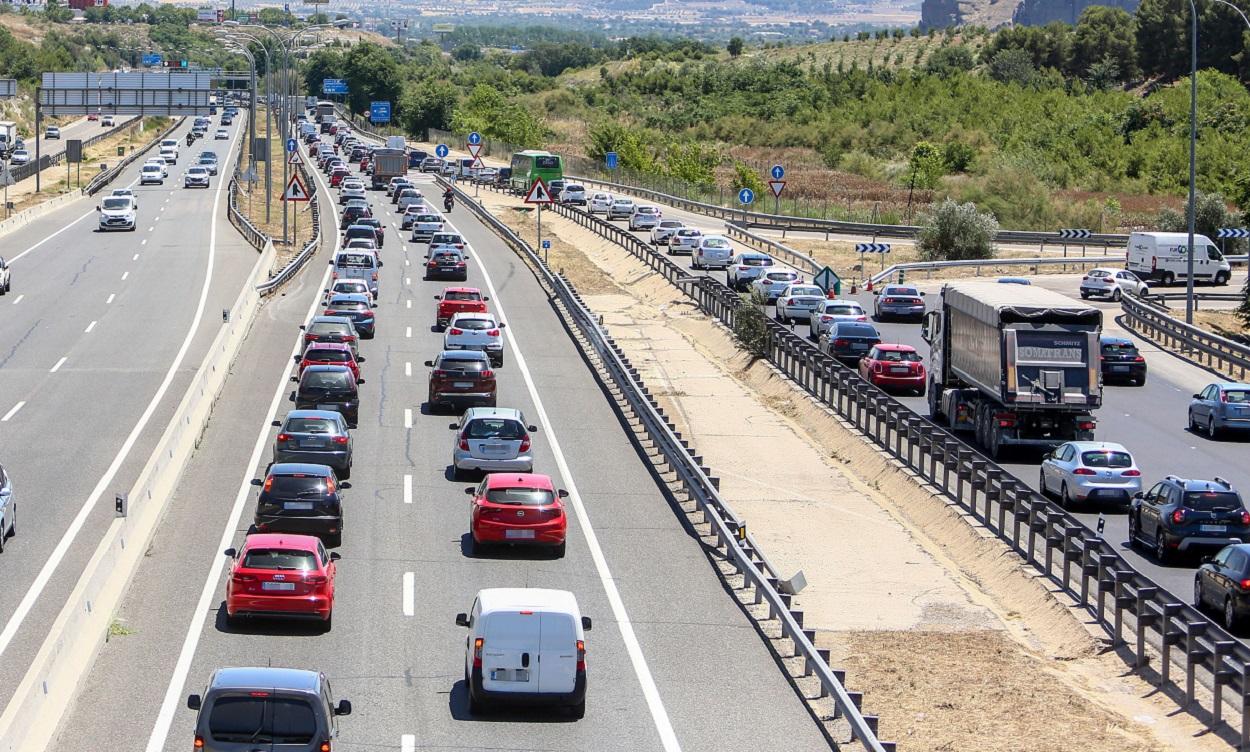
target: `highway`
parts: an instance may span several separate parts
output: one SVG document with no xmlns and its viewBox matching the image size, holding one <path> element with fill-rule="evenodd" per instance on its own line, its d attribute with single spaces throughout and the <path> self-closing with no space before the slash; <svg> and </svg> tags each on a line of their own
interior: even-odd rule
<svg viewBox="0 0 1250 752">
<path fill-rule="evenodd" d="M 377 338 L 362 342 L 364 386 L 351 489 L 347 493 L 333 630 L 264 622 L 232 630 L 224 621 L 224 549 L 241 544 L 254 511 L 255 491 L 249 481 L 264 474 L 273 441 L 272 419 L 285 415 L 299 324 L 314 312 L 327 276 L 328 248 L 260 313 L 216 413 L 119 615 L 130 635 L 108 642 L 60 736 L 67 744 L 106 727 L 132 749 L 183 750 L 191 743 L 194 713 L 185 708 L 185 695 L 201 690 L 213 668 L 234 665 L 314 667 L 326 673 L 337 696 L 353 701 L 354 714 L 341 720 L 336 750 L 396 749 L 689 750 L 816 750 L 830 746 L 752 624 L 739 608 L 634 444 L 531 272 L 494 234 L 459 206 L 449 216 L 472 246 L 469 283 L 486 289 L 492 308 L 507 324 L 507 362 L 499 370 L 499 405 L 517 407 L 541 429 L 535 436 L 536 468 L 571 492 L 568 554 L 560 560 L 524 551 L 471 555 L 467 548 L 468 501 L 448 471 L 454 414 L 431 415 L 423 404 L 428 370 L 421 364 L 441 350 L 441 334 L 433 331 L 434 297 L 447 283 L 422 280 L 423 246 L 409 243 L 384 192 L 368 193 L 388 228 L 381 271 Z M 469 716 L 462 678 L 465 632 L 453 624 L 455 613 L 468 610 L 477 589 L 495 586 L 555 587 L 572 591 L 595 626 L 587 635 L 589 682 L 586 719 L 574 722 L 557 713 L 516 710 L 479 718 Z M 437 203 L 437 187 L 423 175 L 421 187 Z M 323 207 L 335 204 L 318 172 Z M 338 238 L 330 211 L 322 231 Z"/>
<path fill-rule="evenodd" d="M 236 124 L 232 140 L 185 145 L 163 186 L 137 186 L 139 163 L 129 168 L 110 187 L 133 186 L 140 203 L 137 231 L 97 233 L 96 197 L 82 197 L 4 237 L 5 255 L 12 267 L 13 288 L 0 302 L 0 458 L 16 487 L 18 534 L 7 541 L 1 561 L 5 576 L 0 598 L 0 700 L 7 702 L 113 515 L 113 493 L 129 491 L 220 325 L 220 311 L 231 304 L 259 255 L 229 225 L 225 216 L 226 182 L 241 129 Z M 184 191 L 181 179 L 194 151 L 216 150 L 222 167 L 209 190 Z M 174 136 L 184 136 L 188 121 Z"/>
<path fill-rule="evenodd" d="M 85 116 L 60 127 L 61 138 L 51 140 L 43 138 L 45 132 L 38 133 L 40 152 L 41 156 L 48 157 L 54 156 L 65 151 L 67 141 L 77 139 L 84 140 L 111 130 L 100 125 L 100 121 L 88 121 Z M 26 148 L 29 153 L 32 163 L 35 158 L 35 134 L 25 135 Z M 115 125 L 120 126 L 136 118 L 117 116 Z M 17 185 L 22 187 L 27 179 L 33 182 L 33 172 L 30 177 L 20 181 Z"/>
</svg>

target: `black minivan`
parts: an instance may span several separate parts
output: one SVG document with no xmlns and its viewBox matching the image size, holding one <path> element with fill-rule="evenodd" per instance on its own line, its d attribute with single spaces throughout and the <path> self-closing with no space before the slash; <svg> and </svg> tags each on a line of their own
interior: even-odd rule
<svg viewBox="0 0 1250 752">
<path fill-rule="evenodd" d="M 291 396 L 298 409 L 309 409 L 336 411 L 343 415 L 350 428 L 356 428 L 358 424 L 359 406 L 359 383 L 347 366 L 337 365 L 309 365 L 300 376 L 292 376 L 292 380 L 299 382 L 299 387 Z"/>
</svg>

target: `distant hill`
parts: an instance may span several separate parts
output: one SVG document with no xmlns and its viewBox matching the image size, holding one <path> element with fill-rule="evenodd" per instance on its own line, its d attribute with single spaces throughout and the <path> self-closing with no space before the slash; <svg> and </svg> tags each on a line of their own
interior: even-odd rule
<svg viewBox="0 0 1250 752">
<path fill-rule="evenodd" d="M 1042 25 L 1055 21 L 1075 23 L 1084 9 L 1089 6 L 1098 5 L 1122 8 L 1132 14 L 1136 9 L 1140 0 L 924 0 L 922 7 L 921 28 L 945 28 L 951 26 L 975 25 L 993 28 L 1011 23 L 1017 25 Z"/>
</svg>

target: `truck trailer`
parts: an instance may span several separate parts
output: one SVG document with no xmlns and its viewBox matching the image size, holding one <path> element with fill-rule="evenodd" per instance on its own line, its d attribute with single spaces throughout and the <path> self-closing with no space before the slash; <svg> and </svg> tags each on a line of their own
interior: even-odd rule
<svg viewBox="0 0 1250 752">
<path fill-rule="evenodd" d="M 373 171 L 371 180 L 372 188 L 375 190 L 383 188 L 388 184 L 391 178 L 405 175 L 408 167 L 407 157 L 405 151 L 400 149 L 376 148 L 373 153 Z"/>
<path fill-rule="evenodd" d="M 931 348 L 931 366 L 927 391 L 931 420 L 951 430 L 972 432 L 991 457 L 997 459 L 1004 447 L 1023 446 L 1050 449 L 1069 440 L 1092 440 L 1096 423 L 1093 411 L 1101 405 L 1100 342 L 1102 311 L 1040 287 L 972 281 L 945 284 L 938 307 L 926 314 L 921 335 Z"/>
</svg>

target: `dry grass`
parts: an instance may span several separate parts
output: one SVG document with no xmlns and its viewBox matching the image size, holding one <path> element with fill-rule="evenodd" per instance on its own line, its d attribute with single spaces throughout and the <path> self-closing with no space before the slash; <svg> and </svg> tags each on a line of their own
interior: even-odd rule
<svg viewBox="0 0 1250 752">
<path fill-rule="evenodd" d="M 840 62 L 847 70 L 854 64 L 862 70 L 871 65 L 875 68 L 907 68 L 923 65 L 930 55 L 945 43 L 964 44 L 976 51 L 987 42 L 987 36 L 956 34 L 948 43 L 941 33 L 932 38 L 927 36 L 864 40 L 834 41 L 780 48 L 751 50 L 737 60 L 744 62 L 761 60 L 769 62 L 791 62 L 820 70 L 827 61 L 835 71 Z"/>
<path fill-rule="evenodd" d="M 257 162 L 258 182 L 249 189 L 247 183 L 240 181 L 239 208 L 261 231 L 273 239 L 276 251 L 275 269 L 280 269 L 303 248 L 304 244 L 310 240 L 314 230 L 308 203 L 293 203 L 288 210 L 288 217 L 295 225 L 293 229 L 297 234 L 288 231 L 288 243 L 283 243 L 283 195 L 285 187 L 283 180 L 283 166 L 287 157 L 283 141 L 275 130 L 269 144 L 269 157 L 271 161 L 271 200 L 269 221 L 265 220 L 264 163 Z M 257 138 L 263 138 L 265 108 L 257 107 Z M 243 157 L 240 164 L 247 165 L 250 160 L 250 147 L 247 137 L 243 135 Z M 223 179 L 229 179 L 231 165 L 219 172 Z M 316 191 L 316 184 L 304 186 L 311 191 Z M 241 121 L 239 127 L 246 127 L 245 122 Z"/>
<path fill-rule="evenodd" d="M 13 13 L 2 13 L 0 17 L 0 27 L 4 27 L 17 38 L 32 44 L 38 45 L 42 40 L 48 31 L 49 23 L 32 16 Z"/>
<path fill-rule="evenodd" d="M 1195 310 L 1194 315 L 1194 323 L 1204 329 L 1226 338 L 1237 339 L 1244 341 L 1250 341 L 1250 327 L 1231 310 Z"/>
</svg>

